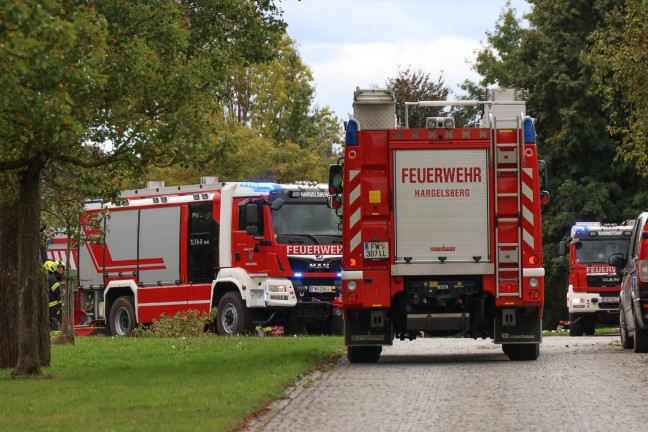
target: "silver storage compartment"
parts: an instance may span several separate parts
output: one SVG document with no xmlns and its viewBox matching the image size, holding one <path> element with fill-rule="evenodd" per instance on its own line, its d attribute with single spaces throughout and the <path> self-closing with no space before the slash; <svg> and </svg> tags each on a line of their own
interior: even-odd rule
<svg viewBox="0 0 648 432">
<path fill-rule="evenodd" d="M 396 128 L 395 99 L 389 90 L 379 89 L 357 89 L 354 93 L 354 117 L 359 123 L 361 130 L 384 130 Z"/>
</svg>

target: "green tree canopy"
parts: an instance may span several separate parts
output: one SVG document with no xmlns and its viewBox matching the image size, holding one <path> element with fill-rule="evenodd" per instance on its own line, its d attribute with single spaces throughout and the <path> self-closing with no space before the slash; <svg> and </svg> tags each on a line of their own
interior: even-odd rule
<svg viewBox="0 0 648 432">
<path fill-rule="evenodd" d="M 609 132 L 622 141 L 618 149 L 618 156 L 623 160 L 633 164 L 637 173 L 644 177 L 648 176 L 648 41 L 646 37 L 648 33 L 648 9 L 644 0 L 629 0 L 615 6 L 608 17 L 608 25 L 598 30 L 590 36 L 593 43 L 590 51 L 584 56 L 587 63 L 594 68 L 594 78 L 598 92 L 604 97 L 604 105 L 610 116 Z"/>
<path fill-rule="evenodd" d="M 19 375 L 39 373 L 39 349 L 33 348 L 46 321 L 36 318 L 35 311 L 46 301 L 36 288 L 43 286 L 38 250 L 42 172 L 55 162 L 57 170 L 72 166 L 90 168 L 109 164 L 114 169 L 139 174 L 150 164 L 160 165 L 206 163 L 219 133 L 218 111 L 230 76 L 242 64 L 269 60 L 286 27 L 273 0 L 208 0 L 188 1 L 166 0 L 131 2 L 112 0 L 93 2 L 66 0 L 22 1 L 0 0 L 0 85 L 3 89 L 0 116 L 0 170 L 16 181 L 18 195 L 13 198 L 18 207 L 18 261 L 22 300 L 19 360 L 14 372 Z"/>
<path fill-rule="evenodd" d="M 310 68 L 303 62 L 292 39 L 285 35 L 277 45 L 275 58 L 271 61 L 239 67 L 228 83 L 229 89 L 225 100 L 222 121 L 223 126 L 217 142 L 213 143 L 209 152 L 213 158 L 202 168 L 188 169 L 173 167 L 150 170 L 148 177 L 152 179 L 163 179 L 174 184 L 192 184 L 202 175 L 217 175 L 221 181 L 241 181 L 262 180 L 286 183 L 301 180 L 322 181 L 326 179 L 328 165 L 335 160 L 331 145 L 340 142 L 340 122 L 327 107 L 314 106 L 315 86 Z"/>
<path fill-rule="evenodd" d="M 613 14 L 625 16 L 626 12 L 611 0 L 584 1 L 552 0 L 529 0 L 534 7 L 527 16 L 530 28 L 522 28 L 508 2 L 493 33 L 487 33 L 487 46 L 478 54 L 475 69 L 483 78 L 479 84 L 465 83 L 475 94 L 488 85 L 511 86 L 528 90 L 527 113 L 537 119 L 538 148 L 541 157 L 548 162 L 551 203 L 543 214 L 544 252 L 547 275 L 546 281 L 547 311 L 545 323 L 552 327 L 567 314 L 564 302 L 564 289 L 567 285 L 566 268 L 560 265 L 557 257 L 558 243 L 576 221 L 618 222 L 635 217 L 640 209 L 646 206 L 645 181 L 641 180 L 623 159 L 615 160 L 621 131 L 612 129 L 615 135 L 610 135 L 607 107 L 618 106 L 618 91 L 608 88 L 608 105 L 597 90 L 596 78 L 610 77 L 609 69 L 594 69 L 607 61 L 606 52 L 599 46 L 600 62 L 583 62 L 592 48 L 591 39 L 597 35 L 602 42 L 606 37 L 619 38 L 619 33 L 609 33 L 620 22 Z M 617 43 L 609 45 L 609 55 L 617 49 Z M 624 55 L 620 53 L 617 64 L 623 63 Z"/>
<path fill-rule="evenodd" d="M 385 84 L 387 88 L 392 92 L 400 109 L 400 114 L 401 120 L 404 124 L 405 106 L 405 102 L 432 101 L 442 101 L 446 100 L 451 90 L 445 85 L 442 72 L 436 81 L 431 80 L 430 73 L 420 70 L 414 70 L 409 66 L 404 69 L 399 68 L 396 76 L 388 78 Z M 443 107 L 425 107 L 421 108 L 408 108 L 409 127 L 425 127 L 427 117 L 442 116 L 447 116 L 443 112 Z"/>
</svg>

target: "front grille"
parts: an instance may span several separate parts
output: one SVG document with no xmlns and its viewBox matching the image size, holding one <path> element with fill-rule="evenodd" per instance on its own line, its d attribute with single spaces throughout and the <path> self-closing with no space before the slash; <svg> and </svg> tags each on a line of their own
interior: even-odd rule
<svg viewBox="0 0 648 432">
<path fill-rule="evenodd" d="M 598 275 L 596 276 L 587 276 L 587 282 L 588 286 L 593 287 L 614 287 L 620 285 L 620 277 L 616 275 Z"/>
<path fill-rule="evenodd" d="M 333 258 L 313 259 L 290 257 L 288 259 L 291 268 L 293 272 L 299 272 L 303 273 L 314 272 L 341 272 L 342 268 L 342 261 L 340 257 Z"/>
</svg>

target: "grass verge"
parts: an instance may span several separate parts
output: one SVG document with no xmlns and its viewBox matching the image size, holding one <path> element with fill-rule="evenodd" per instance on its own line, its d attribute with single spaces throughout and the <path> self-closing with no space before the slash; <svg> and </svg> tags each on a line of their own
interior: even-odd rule
<svg viewBox="0 0 648 432">
<path fill-rule="evenodd" d="M 285 397 L 284 389 L 314 367 L 327 368 L 343 353 L 344 342 L 342 337 L 290 337 L 272 338 L 212 336 L 168 339 L 145 338 L 77 337 L 75 345 L 52 345 L 52 366 L 44 369 L 43 378 L 12 379 L 8 369 L 0 370 L 0 430 L 41 431 L 91 430 L 96 431 L 158 431 L 163 430 L 228 431 L 237 429 L 248 416 L 261 409 L 271 400 Z"/>
<path fill-rule="evenodd" d="M 603 335 L 612 336 L 619 335 L 619 327 L 601 327 L 595 329 L 595 335 Z M 543 331 L 543 336 L 569 336 L 569 330 L 565 330 L 563 331 Z"/>
</svg>

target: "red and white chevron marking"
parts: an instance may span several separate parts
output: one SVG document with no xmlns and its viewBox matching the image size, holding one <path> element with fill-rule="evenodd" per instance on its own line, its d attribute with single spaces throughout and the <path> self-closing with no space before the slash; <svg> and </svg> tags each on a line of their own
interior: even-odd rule
<svg viewBox="0 0 648 432">
<path fill-rule="evenodd" d="M 361 226 L 360 222 L 361 218 L 361 191 L 360 170 L 350 170 L 349 175 L 348 188 L 350 191 L 348 195 L 348 202 L 344 204 L 349 215 L 349 223 L 347 237 L 349 240 L 348 250 L 350 255 L 358 254 L 357 248 L 359 248 L 361 243 Z"/>
<path fill-rule="evenodd" d="M 532 209 L 535 195 L 533 191 L 533 168 L 522 168 L 522 179 L 521 186 L 522 192 L 521 196 L 522 210 L 522 239 L 533 251 L 535 248 L 535 240 L 533 235 L 534 229 L 536 223 Z"/>
</svg>

